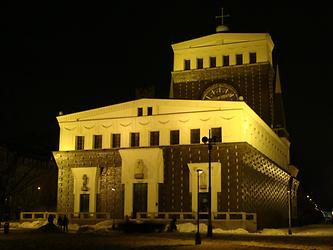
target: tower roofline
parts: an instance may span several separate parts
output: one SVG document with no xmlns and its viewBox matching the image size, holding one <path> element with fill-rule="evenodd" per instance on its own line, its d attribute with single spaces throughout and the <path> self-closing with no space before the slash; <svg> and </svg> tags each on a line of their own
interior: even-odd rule
<svg viewBox="0 0 333 250">
<path fill-rule="evenodd" d="M 214 34 L 213 34 L 180 42 L 172 44 L 171 47 L 172 45 L 173 50 L 179 50 L 183 49 L 199 47 L 204 46 L 210 46 L 227 44 L 247 42 L 252 42 L 260 40 L 267 40 L 271 48 L 271 51 L 274 47 L 274 44 L 269 33 L 216 33 Z"/>
</svg>

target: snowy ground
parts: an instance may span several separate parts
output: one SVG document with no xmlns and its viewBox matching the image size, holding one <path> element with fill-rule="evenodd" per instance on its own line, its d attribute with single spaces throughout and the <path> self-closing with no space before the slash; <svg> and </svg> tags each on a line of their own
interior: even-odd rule
<svg viewBox="0 0 333 250">
<path fill-rule="evenodd" d="M 271 250 L 284 249 L 333 250 L 333 224 L 321 225 L 311 225 L 303 227 L 292 228 L 293 233 L 292 236 L 288 235 L 288 229 L 265 229 L 256 233 L 250 233 L 242 229 L 232 230 L 213 229 L 213 238 L 206 238 L 207 226 L 201 223 L 200 226 L 202 244 L 198 245 L 194 244 L 194 237 L 197 227 L 192 223 L 177 224 L 178 232 L 168 233 L 147 233 L 143 234 L 135 233 L 130 233 L 126 234 L 112 230 L 112 221 L 107 220 L 93 225 L 84 225 L 80 226 L 76 224 L 69 224 L 69 233 L 51 233 L 39 230 L 47 223 L 41 221 L 18 223 L 11 223 L 9 234 L 4 234 L 2 230 L 0 232 L 0 249 L 3 250 L 46 250 L 63 250 L 67 249 L 76 250 L 106 249 L 111 250 L 115 249 L 120 250 L 126 249 L 147 250 L 157 249 L 170 250 L 207 249 L 207 250 L 228 249 L 244 249 L 249 250 L 260 249 L 258 250 L 267 249 Z"/>
<path fill-rule="evenodd" d="M 292 227 L 292 235 L 303 236 L 333 236 L 333 224 L 320 224 L 318 225 L 312 225 L 300 227 Z M 279 236 L 288 235 L 288 228 L 274 229 L 264 229 L 255 233 L 250 233 L 244 229 L 228 230 L 223 230 L 219 228 L 212 229 L 214 234 L 230 234 L 245 235 L 249 234 L 252 235 L 256 235 Z M 69 226 L 69 230 L 71 233 L 82 232 L 109 232 L 113 231 L 112 226 L 113 220 L 106 220 L 93 225 L 81 225 L 70 223 Z M 35 221 L 31 222 L 22 222 L 24 223 L 14 222 L 10 223 L 10 229 L 13 230 L 36 229 L 40 228 L 42 226 L 47 224 L 47 221 Z M 190 223 L 184 223 L 180 224 L 177 224 L 177 231 L 181 233 L 195 233 L 197 230 L 197 225 Z M 200 232 L 204 234 L 207 230 L 207 225 L 200 222 Z"/>
</svg>

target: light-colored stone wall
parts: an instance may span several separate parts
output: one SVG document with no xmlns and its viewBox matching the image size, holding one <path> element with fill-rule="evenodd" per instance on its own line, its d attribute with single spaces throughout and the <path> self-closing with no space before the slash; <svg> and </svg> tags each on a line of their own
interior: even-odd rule
<svg viewBox="0 0 333 250">
<path fill-rule="evenodd" d="M 164 146 L 170 145 L 170 130 L 180 130 L 180 144 L 190 144 L 190 133 L 191 129 L 200 129 L 200 137 L 208 136 L 210 128 L 222 127 L 222 143 L 246 142 L 250 144 L 282 167 L 286 167 L 289 163 L 289 143 L 284 140 L 281 140 L 253 110 L 249 108 L 245 102 L 235 102 L 186 100 L 141 99 L 120 105 L 117 105 L 89 111 L 62 116 L 58 117 L 60 128 L 60 142 L 59 151 L 75 150 L 75 144 L 76 136 L 85 136 L 85 145 L 84 149 L 93 149 L 93 136 L 101 134 L 103 143 L 102 148 L 106 149 L 111 148 L 111 133 L 117 133 L 121 134 L 121 148 L 126 148 L 130 147 L 130 132 L 136 132 L 140 133 L 140 147 L 150 147 L 149 137 L 151 131 L 159 131 L 160 134 L 159 145 Z M 149 106 L 153 107 L 153 116 L 135 116 L 131 115 L 125 116 L 125 114 L 136 114 L 138 107 L 142 107 L 145 111 Z M 122 117 L 118 117 L 119 110 L 127 110 Z"/>
<path fill-rule="evenodd" d="M 243 64 L 249 64 L 249 53 L 255 52 L 257 57 L 257 62 L 270 62 L 272 65 L 272 51 L 274 46 L 269 34 L 263 33 L 254 33 L 250 34 L 240 33 L 236 34 L 234 33 L 219 33 L 195 39 L 175 44 L 172 45 L 174 53 L 174 71 L 180 71 L 184 70 L 184 60 L 190 60 L 191 64 L 191 69 L 197 69 L 196 60 L 198 58 L 203 58 L 203 68 L 209 68 L 209 57 L 216 57 L 216 67 L 222 66 L 222 57 L 225 55 L 229 56 L 229 65 L 236 65 L 236 54 L 243 54 Z"/>
</svg>

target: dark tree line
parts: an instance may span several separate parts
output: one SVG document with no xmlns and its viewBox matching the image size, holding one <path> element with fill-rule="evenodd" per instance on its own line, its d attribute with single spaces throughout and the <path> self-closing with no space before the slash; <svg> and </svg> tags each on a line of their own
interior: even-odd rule
<svg viewBox="0 0 333 250">
<path fill-rule="evenodd" d="M 35 152 L 4 146 L 0 146 L 0 211 L 1 219 L 18 219 L 20 212 L 27 211 L 48 211 L 56 209 L 57 183 L 57 167 L 50 153 L 46 154 L 43 152 Z"/>
</svg>

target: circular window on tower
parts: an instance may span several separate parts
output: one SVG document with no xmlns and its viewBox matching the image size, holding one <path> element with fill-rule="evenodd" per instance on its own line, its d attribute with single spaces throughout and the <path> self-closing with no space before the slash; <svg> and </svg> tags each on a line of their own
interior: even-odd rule
<svg viewBox="0 0 333 250">
<path fill-rule="evenodd" d="M 205 100 L 212 100 L 231 101 L 237 101 L 238 99 L 238 95 L 236 90 L 231 86 L 227 84 L 223 83 L 218 83 L 210 86 L 203 92 L 202 99 Z"/>
</svg>

